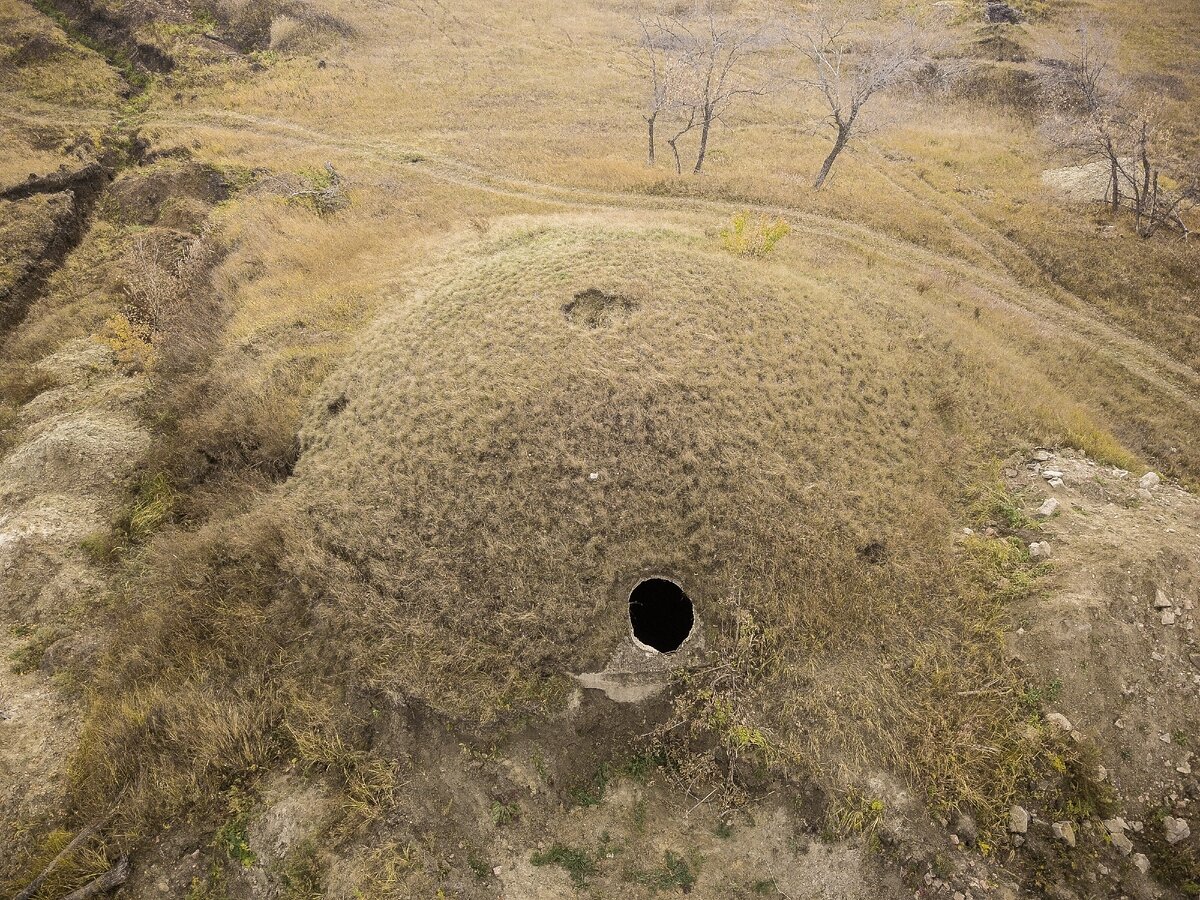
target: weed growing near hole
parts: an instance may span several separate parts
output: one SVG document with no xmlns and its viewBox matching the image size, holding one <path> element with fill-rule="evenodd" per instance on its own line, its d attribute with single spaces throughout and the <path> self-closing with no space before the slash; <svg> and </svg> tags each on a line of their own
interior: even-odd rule
<svg viewBox="0 0 1200 900">
<path fill-rule="evenodd" d="M 247 827 L 252 804 L 248 796 L 236 786 L 230 790 L 227 798 L 228 810 L 228 817 L 214 835 L 214 845 L 223 851 L 233 860 L 247 868 L 253 866 L 257 860 L 257 854 L 250 848 Z"/>
<path fill-rule="evenodd" d="M 1000 479 L 980 485 L 976 490 L 973 497 L 969 498 L 971 518 L 980 526 L 997 525 L 1013 531 L 1040 531 L 1040 525 L 1022 510 L 1017 500 Z"/>
<path fill-rule="evenodd" d="M 883 822 L 885 810 L 885 804 L 880 798 L 867 795 L 857 788 L 851 788 L 831 803 L 826 820 L 826 829 L 829 835 L 836 838 L 842 838 L 854 835 L 873 836 Z"/>
<path fill-rule="evenodd" d="M 744 212 L 734 216 L 729 224 L 721 233 L 723 244 L 726 250 L 741 256 L 760 257 L 768 255 L 791 230 L 787 221 L 782 218 L 771 218 L 763 215 Z"/>
<path fill-rule="evenodd" d="M 1042 687 L 1030 684 L 1026 686 L 1020 695 L 1021 703 L 1030 711 L 1040 710 L 1045 704 L 1054 702 L 1060 696 L 1063 686 L 1060 679 L 1055 678 Z"/>
<path fill-rule="evenodd" d="M 505 804 L 495 800 L 490 807 L 490 816 L 493 826 L 497 828 L 503 827 L 508 825 L 515 821 L 519 813 L 519 808 L 514 804 Z"/>
<path fill-rule="evenodd" d="M 113 352 L 119 365 L 128 372 L 146 371 L 152 369 L 157 357 L 153 342 L 153 329 L 149 323 L 132 314 L 118 313 L 106 320 L 103 333 L 97 338 Z"/>
<path fill-rule="evenodd" d="M 281 900 L 317 900 L 325 896 L 324 886 L 327 872 L 327 865 L 320 857 L 317 846 L 312 841 L 308 841 L 290 851 L 278 867 L 278 873 L 281 883 Z"/>
<path fill-rule="evenodd" d="M 156 532 L 170 517 L 178 500 L 178 495 L 166 474 L 162 473 L 146 474 L 140 478 L 132 501 L 117 517 L 114 527 L 123 540 L 131 545 L 143 542 Z"/>
</svg>

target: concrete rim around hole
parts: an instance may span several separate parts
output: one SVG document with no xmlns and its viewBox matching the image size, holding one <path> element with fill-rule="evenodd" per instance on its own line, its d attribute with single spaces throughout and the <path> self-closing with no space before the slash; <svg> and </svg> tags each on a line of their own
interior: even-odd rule
<svg viewBox="0 0 1200 900">
<path fill-rule="evenodd" d="M 625 594 L 626 616 L 629 622 L 629 638 L 637 648 L 649 654 L 663 656 L 669 656 L 683 651 L 695 635 L 698 621 L 694 600 L 678 578 L 671 575 L 651 572 L 637 577 Z M 660 650 L 641 641 L 635 633 L 631 610 L 629 608 L 633 595 L 641 585 L 652 581 L 664 581 L 676 586 L 687 601 L 691 611 L 691 623 L 686 634 L 677 647 L 668 651 Z"/>
</svg>

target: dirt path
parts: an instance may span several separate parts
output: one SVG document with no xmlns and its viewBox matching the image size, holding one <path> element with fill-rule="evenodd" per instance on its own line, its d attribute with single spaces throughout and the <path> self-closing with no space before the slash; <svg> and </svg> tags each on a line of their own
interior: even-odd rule
<svg viewBox="0 0 1200 900">
<path fill-rule="evenodd" d="M 859 252 L 881 255 L 893 264 L 917 271 L 932 270 L 960 278 L 986 291 L 990 306 L 1025 321 L 1041 334 L 1058 339 L 1069 337 L 1104 355 L 1142 381 L 1195 412 L 1200 414 L 1200 373 L 1149 344 L 1098 317 L 1085 303 L 1059 287 L 1046 292 L 1021 282 L 1013 273 L 1013 266 L 994 249 L 996 232 L 964 208 L 963 216 L 990 237 L 985 240 L 956 224 L 955 230 L 994 264 L 984 268 L 975 263 L 940 254 L 865 226 L 788 207 L 697 198 L 661 198 L 648 195 L 570 187 L 514 177 L 417 148 L 381 139 L 349 139 L 279 119 L 215 110 L 196 110 L 183 117 L 165 117 L 147 120 L 144 125 L 164 129 L 197 125 L 230 131 L 253 130 L 375 162 L 396 165 L 438 181 L 499 196 L 567 208 L 638 210 L 657 212 L 712 212 L 723 216 L 746 210 L 787 217 L 794 231 L 842 244 Z M 1001 235 L 1006 245 L 1003 255 L 1025 252 Z M 919 201 L 928 207 L 933 202 L 926 198 Z"/>
</svg>

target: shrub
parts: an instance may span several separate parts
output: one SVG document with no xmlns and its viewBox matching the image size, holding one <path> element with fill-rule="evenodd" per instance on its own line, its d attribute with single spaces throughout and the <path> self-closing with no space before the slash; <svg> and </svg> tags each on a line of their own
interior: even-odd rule
<svg viewBox="0 0 1200 900">
<path fill-rule="evenodd" d="M 130 372 L 145 371 L 152 368 L 155 360 L 155 352 L 152 341 L 152 329 L 150 325 L 136 316 L 132 317 L 123 313 L 117 313 L 106 320 L 103 334 L 98 339 L 112 350 L 120 366 Z"/>
<path fill-rule="evenodd" d="M 765 256 L 771 252 L 779 241 L 790 232 L 790 227 L 786 220 L 780 217 L 770 218 L 764 215 L 743 212 L 734 216 L 729 225 L 721 233 L 725 248 L 738 255 L 757 257 Z"/>
</svg>

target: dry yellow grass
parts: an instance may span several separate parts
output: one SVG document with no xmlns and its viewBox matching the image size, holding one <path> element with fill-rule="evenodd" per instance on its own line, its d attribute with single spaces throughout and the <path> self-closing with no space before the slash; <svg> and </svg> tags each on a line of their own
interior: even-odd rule
<svg viewBox="0 0 1200 900">
<path fill-rule="evenodd" d="M 1200 473 L 1200 427 L 1193 380 L 1153 353 L 1157 346 L 1195 363 L 1181 286 L 1196 283 L 1194 252 L 1117 238 L 1104 252 L 1088 219 L 1040 195 L 1047 152 L 1026 112 L 912 95 L 886 104 L 880 129 L 845 155 L 825 193 L 806 189 L 827 145 L 807 128 L 819 111 L 811 97 L 785 91 L 745 106 L 718 132 L 704 178 L 683 178 L 643 165 L 639 73 L 623 54 L 635 36 L 629 8 L 613 2 L 492 4 L 470 0 L 432 18 L 415 5 L 322 4 L 357 29 L 355 38 L 322 39 L 323 69 L 305 52 L 267 54 L 256 72 L 245 59 L 192 61 L 158 82 L 124 118 L 162 148 L 183 148 L 246 183 L 255 167 L 289 178 L 331 162 L 347 181 L 352 208 L 324 218 L 271 192 L 268 177 L 212 214 L 208 227 L 229 254 L 212 275 L 212 334 L 189 368 L 160 378 L 152 411 L 159 438 L 150 464 L 179 493 L 173 525 L 133 553 L 114 579 L 123 634 L 96 674 L 71 797 L 85 822 L 125 794 L 113 834 L 119 847 L 190 807 L 209 813 L 222 786 L 288 758 L 338 774 L 358 815 L 391 798 L 396 772 L 368 750 L 372 705 L 416 700 L 455 720 L 510 728 L 559 708 L 571 673 L 599 666 L 628 623 L 614 583 L 646 565 L 677 571 L 695 594 L 714 658 L 737 677 L 714 683 L 704 671 L 686 681 L 678 714 L 737 754 L 757 755 L 839 789 L 878 765 L 900 773 L 937 807 L 974 806 L 990 825 L 1048 747 L 1017 698 L 1021 680 L 1004 656 L 1005 602 L 1035 574 L 1022 549 L 1006 539 L 954 543 L 997 459 L 1031 443 L 1066 444 L 1127 466 L 1142 457 L 1184 476 Z M 95 332 L 123 304 L 121 279 L 137 229 L 102 219 L 7 349 L 30 361 L 70 336 Z M 74 80 L 37 85 L 10 75 L 0 89 L 58 129 L 83 97 L 106 97 L 87 127 L 108 121 L 110 74 L 80 54 Z M 767 260 L 741 260 L 721 250 L 720 229 L 740 210 L 788 217 L 794 231 Z M 562 313 L 576 293 L 593 288 L 625 298 L 592 328 Z M 0 174 L 60 160 L 27 136 L 0 157 Z M 1092 306 L 1154 344 L 1149 348 L 1095 325 Z M 1138 251 L 1166 275 L 1103 266 Z M 888 548 L 880 563 L 858 552 L 875 541 Z"/>
</svg>

